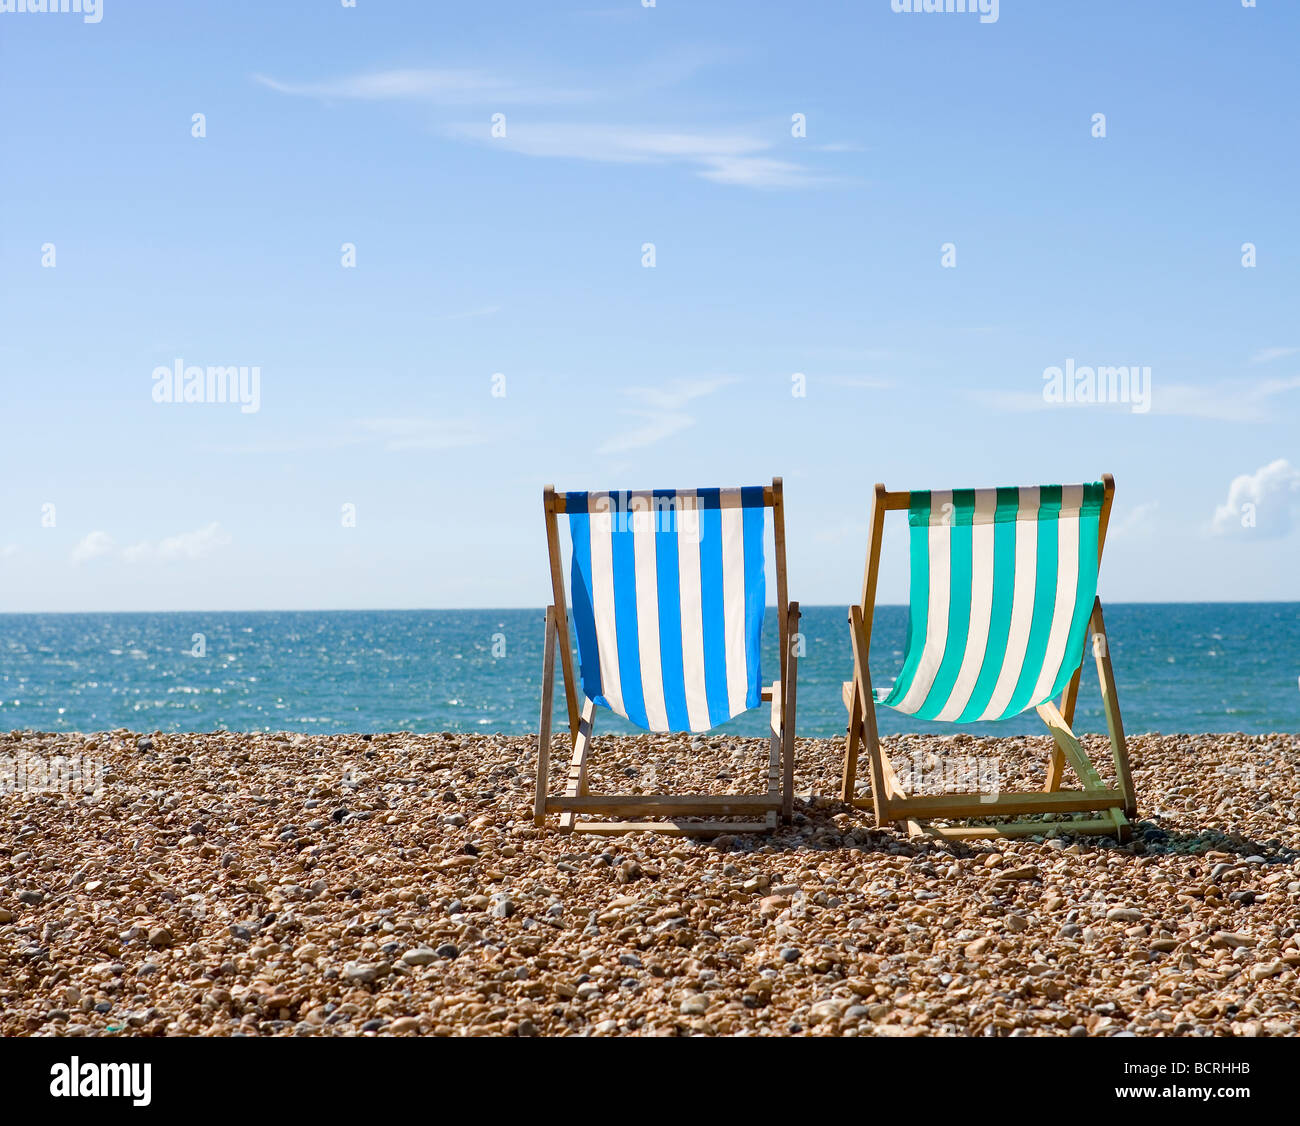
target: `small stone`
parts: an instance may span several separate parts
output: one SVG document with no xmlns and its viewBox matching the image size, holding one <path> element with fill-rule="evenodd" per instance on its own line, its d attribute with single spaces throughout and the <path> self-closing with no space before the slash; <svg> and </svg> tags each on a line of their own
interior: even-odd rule
<svg viewBox="0 0 1300 1126">
<path fill-rule="evenodd" d="M 708 1010 L 708 998 L 703 994 L 698 993 L 689 996 L 680 1003 L 680 1012 L 684 1015 L 704 1015 Z"/>
<path fill-rule="evenodd" d="M 395 1020 L 388 1026 L 388 1030 L 394 1034 L 403 1034 L 407 1033 L 418 1032 L 420 1028 L 420 1022 L 418 1018 L 414 1017 L 403 1017 Z"/>
<path fill-rule="evenodd" d="M 1140 910 L 1133 908 L 1114 908 L 1107 911 L 1106 916 L 1107 921 L 1115 922 L 1134 923 L 1141 922 L 1143 917 Z"/>
<path fill-rule="evenodd" d="M 402 956 L 402 960 L 406 965 L 418 967 L 429 965 L 435 961 L 439 956 L 437 952 L 428 948 L 417 948 L 406 951 Z"/>
<path fill-rule="evenodd" d="M 829 1020 L 838 1020 L 844 1007 L 844 1002 L 832 999 L 828 999 L 815 1003 L 809 1011 L 808 1023 L 813 1026 L 823 1023 Z"/>
<path fill-rule="evenodd" d="M 151 947 L 158 948 L 170 948 L 174 943 L 174 937 L 171 931 L 165 927 L 157 927 L 150 931 L 147 938 L 148 943 Z"/>
<path fill-rule="evenodd" d="M 1039 878 L 1041 874 L 1040 869 L 1034 865 L 1008 869 L 1004 869 L 996 873 L 992 882 L 1006 882 L 1028 880 Z"/>
<path fill-rule="evenodd" d="M 13 919 L 13 915 L 11 911 L 6 908 L 0 907 L 0 925 L 9 924 Z"/>
<path fill-rule="evenodd" d="M 446 943 L 437 947 L 435 952 L 441 958 L 448 960 L 453 960 L 459 957 L 460 952 L 458 947 L 454 944 L 450 943 Z"/>
<path fill-rule="evenodd" d="M 18 901 L 24 904 L 36 906 L 41 904 L 45 900 L 42 892 L 34 890 L 22 890 L 18 896 Z"/>
</svg>

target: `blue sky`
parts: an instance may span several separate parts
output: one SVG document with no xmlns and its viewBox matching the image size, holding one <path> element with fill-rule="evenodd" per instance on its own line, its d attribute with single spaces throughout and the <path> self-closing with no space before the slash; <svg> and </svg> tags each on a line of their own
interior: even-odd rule
<svg viewBox="0 0 1300 1126">
<path fill-rule="evenodd" d="M 894 13 L 889 0 L 815 4 L 639 2 L 197 4 L 104 0 L 103 18 L 0 11 L 0 139 L 13 184 L 0 237 L 4 441 L 0 445 L 0 611 L 536 606 L 548 600 L 540 489 L 730 485 L 786 478 L 792 595 L 808 603 L 848 603 L 859 592 L 871 483 L 916 488 L 1080 481 L 1113 471 L 1119 488 L 1101 590 L 1109 600 L 1295 599 L 1300 526 L 1300 224 L 1295 211 L 1298 5 L 1288 3 L 1003 0 L 996 23 L 959 13 Z M 1150 406 L 1046 402 L 1043 373 L 1065 365 L 1150 367 Z M 155 402 L 155 368 L 183 365 L 258 367 L 259 405 Z M 905 601 L 905 534 L 892 525 L 880 597 Z"/>
</svg>

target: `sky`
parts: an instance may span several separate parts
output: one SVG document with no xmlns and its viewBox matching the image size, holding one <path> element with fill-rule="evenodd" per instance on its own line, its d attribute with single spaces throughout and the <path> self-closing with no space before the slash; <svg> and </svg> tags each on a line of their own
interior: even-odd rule
<svg viewBox="0 0 1300 1126">
<path fill-rule="evenodd" d="M 1299 6 L 1289 0 L 1001 1 L 996 20 L 959 12 L 895 12 L 901 0 L 791 4 L 620 0 L 438 4 L 390 0 L 193 3 L 105 0 L 96 14 L 0 11 L 0 146 L 10 185 L 0 235 L 0 611 L 61 611 L 529 607 L 549 601 L 541 490 L 785 484 L 791 596 L 809 604 L 849 604 L 860 592 L 871 490 L 1084 482 L 1113 472 L 1118 487 L 1100 588 L 1107 601 L 1300 599 L 1300 218 L 1296 212 Z M 207 368 L 246 368 L 241 402 L 165 401 L 175 366 Z M 880 600 L 906 601 L 906 538 L 900 514 L 888 521 Z M 1085 372 L 1129 368 L 1096 403 Z"/>
</svg>

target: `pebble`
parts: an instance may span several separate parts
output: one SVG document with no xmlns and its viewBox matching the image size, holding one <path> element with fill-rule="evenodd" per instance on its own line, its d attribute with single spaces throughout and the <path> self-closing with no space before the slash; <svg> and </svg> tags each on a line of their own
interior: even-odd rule
<svg viewBox="0 0 1300 1126">
<path fill-rule="evenodd" d="M 426 948 L 417 948 L 405 952 L 402 956 L 402 961 L 407 965 L 417 967 L 425 966 L 434 962 L 439 956 L 436 951 Z"/>
<path fill-rule="evenodd" d="M 6 795 L 3 939 L 15 934 L 0 1012 L 0 1034 L 147 1035 L 171 1031 L 194 1035 L 684 1035 L 1300 1035 L 1295 983 L 1300 965 L 1300 827 L 1287 818 L 1300 793 L 1300 736 L 1130 736 L 1141 811 L 1132 844 L 1047 829 L 1040 838 L 956 845 L 908 839 L 835 801 L 843 741 L 801 740 L 795 787 L 797 823 L 770 836 L 729 835 L 711 842 L 643 835 L 598 839 L 533 828 L 532 738 L 466 735 L 285 736 L 276 733 L 171 735 L 142 777 L 135 756 L 136 739 L 165 740 L 122 731 L 98 735 L 0 733 L 0 753 L 70 754 L 93 741 L 112 781 L 94 806 L 24 793 Z M 591 761 L 591 792 L 750 790 L 765 783 L 766 748 L 759 739 L 602 736 Z M 1007 784 L 1028 789 L 1051 743 L 1047 739 L 973 737 L 962 753 L 997 756 Z M 905 753 L 949 747 L 942 738 L 908 737 Z M 1268 798 L 1237 769 L 1267 770 Z M 1106 774 L 1106 738 L 1085 737 Z M 552 789 L 560 790 L 568 761 L 557 754 Z M 1192 757 L 1217 769 L 1187 772 Z"/>
</svg>

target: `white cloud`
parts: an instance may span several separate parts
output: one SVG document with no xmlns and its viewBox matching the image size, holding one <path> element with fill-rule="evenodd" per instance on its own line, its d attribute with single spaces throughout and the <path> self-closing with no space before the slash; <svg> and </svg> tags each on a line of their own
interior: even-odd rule
<svg viewBox="0 0 1300 1126">
<path fill-rule="evenodd" d="M 1300 376 L 1228 383 L 1202 386 L 1161 382 L 1157 373 L 1150 381 L 1150 414 L 1211 419 L 1220 422 L 1261 422 L 1275 420 L 1277 411 L 1276 398 L 1300 388 Z M 1024 412 L 1071 406 L 1080 409 L 1095 409 L 1106 406 L 1130 411 L 1132 406 L 1122 403 L 1112 404 L 1060 403 L 1047 401 L 1040 389 L 1017 391 L 977 389 L 965 392 L 967 398 L 1001 411 Z"/>
<path fill-rule="evenodd" d="M 642 448 L 658 443 L 696 425 L 697 420 L 692 415 L 655 412 L 623 411 L 624 416 L 640 419 L 639 423 L 630 429 L 612 436 L 597 448 L 596 453 L 602 455 L 626 452 L 633 449 Z"/>
<path fill-rule="evenodd" d="M 381 418 L 360 421 L 361 427 L 371 435 L 383 441 L 385 450 L 396 451 L 414 449 L 441 450 L 462 448 L 482 444 L 485 440 L 482 434 L 467 421 L 412 418 Z"/>
<path fill-rule="evenodd" d="M 524 155 L 626 164 L 678 164 L 692 167 L 697 175 L 716 183 L 754 187 L 804 187 L 827 181 L 799 164 L 765 155 L 774 145 L 768 138 L 742 132 L 695 132 L 617 125 L 529 122 L 510 122 L 506 137 L 492 139 L 487 122 L 458 123 L 447 130 L 455 139 L 490 143 Z"/>
<path fill-rule="evenodd" d="M 520 105 L 646 105 L 660 88 L 679 85 L 705 67 L 737 58 L 735 50 L 692 49 L 644 64 L 613 68 L 580 88 L 548 79 L 515 81 L 485 69 L 458 67 L 419 67 L 384 70 L 311 81 L 291 81 L 263 74 L 252 75 L 252 81 L 279 94 L 322 101 L 413 102 L 442 107 L 475 106 L 473 120 L 443 126 L 443 134 L 458 140 L 484 143 L 525 155 L 616 163 L 682 165 L 712 183 L 757 188 L 797 188 L 831 182 L 836 178 L 817 174 L 801 163 L 774 154 L 781 131 L 772 121 L 748 130 L 717 132 L 686 131 L 635 125 L 592 122 L 540 122 L 510 115 L 504 136 L 493 136 L 488 112 Z M 859 151 L 852 142 L 808 145 L 804 151 L 828 154 Z"/>
<path fill-rule="evenodd" d="M 679 410 L 694 400 L 708 396 L 740 382 L 739 376 L 721 376 L 694 380 L 677 378 L 655 387 L 629 387 L 624 390 L 624 394 L 642 402 L 648 407 L 663 411 Z"/>
<path fill-rule="evenodd" d="M 1226 502 L 1216 507 L 1211 526 L 1216 535 L 1242 534 L 1248 533 L 1265 538 L 1275 538 L 1287 535 L 1300 509 L 1300 472 L 1285 459 L 1277 459 L 1253 473 L 1237 476 L 1230 484 Z"/>
<path fill-rule="evenodd" d="M 1269 347 L 1260 350 L 1251 357 L 1251 363 L 1255 364 L 1266 363 L 1300 353 L 1300 347 Z"/>
<path fill-rule="evenodd" d="M 348 100 L 371 101 L 415 101 L 438 105 L 504 105 L 574 103 L 626 99 L 641 101 L 655 90 L 683 82 L 708 66 L 729 62 L 741 54 L 732 48 L 689 48 L 638 65 L 610 67 L 594 82 L 588 81 L 594 70 L 585 67 L 582 86 L 546 79 L 519 81 L 506 78 L 494 71 L 470 67 L 407 67 L 341 76 L 318 81 L 292 82 L 261 74 L 252 75 L 253 82 L 281 94 L 329 101 Z"/>
<path fill-rule="evenodd" d="M 207 557 L 219 548 L 230 543 L 231 539 L 216 521 L 199 529 L 166 538 L 156 543 L 145 541 L 124 548 L 121 553 L 123 560 L 129 563 L 152 561 L 192 561 Z"/>
<path fill-rule="evenodd" d="M 637 408 L 629 408 L 619 413 L 636 421 L 632 428 L 611 436 L 596 449 L 597 454 L 620 453 L 658 443 L 696 425 L 698 419 L 684 410 L 693 401 L 713 394 L 740 381 L 738 377 L 724 376 L 697 380 L 675 379 L 657 387 L 634 387 L 625 389 L 624 394 L 642 405 Z"/>
<path fill-rule="evenodd" d="M 1137 504 L 1124 513 L 1121 519 L 1111 521 L 1108 530 L 1109 536 L 1124 536 L 1139 532 L 1151 533 L 1154 515 L 1159 510 L 1159 501 L 1151 501 Z"/>
<path fill-rule="evenodd" d="M 0 558 L 10 558 L 14 556 L 18 553 L 19 549 L 17 545 L 10 544 L 0 547 Z"/>
<path fill-rule="evenodd" d="M 1288 392 L 1300 389 L 1300 376 L 1287 378 L 1262 380 L 1254 383 L 1219 384 L 1211 387 L 1183 385 L 1162 386 L 1157 380 L 1152 382 L 1152 413 L 1205 418 L 1218 421 L 1259 422 L 1274 420 L 1276 408 L 1271 401 Z"/>
<path fill-rule="evenodd" d="M 106 532 L 97 530 L 90 533 L 81 540 L 74 548 L 71 555 L 72 562 L 78 565 L 109 554 L 114 549 L 114 542 L 111 536 Z"/>
<path fill-rule="evenodd" d="M 521 85 L 479 70 L 460 68 L 407 68 L 349 76 L 314 82 L 291 82 L 259 74 L 252 76 L 255 82 L 278 93 L 293 96 L 315 98 L 323 101 L 346 100 L 378 101 L 413 100 L 445 105 L 486 104 L 509 105 L 583 101 L 593 96 L 584 91 Z"/>
</svg>

